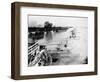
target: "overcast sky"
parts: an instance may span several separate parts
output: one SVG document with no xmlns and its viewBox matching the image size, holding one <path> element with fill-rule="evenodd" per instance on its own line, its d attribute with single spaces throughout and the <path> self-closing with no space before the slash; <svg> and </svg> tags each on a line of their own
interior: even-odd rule
<svg viewBox="0 0 100 82">
<path fill-rule="evenodd" d="M 45 21 L 50 21 L 48 22 L 53 23 L 54 26 L 68 26 L 81 27 L 87 27 L 88 25 L 88 18 L 78 17 L 68 17 L 54 16 L 39 16 L 31 15 L 29 16 L 28 17 L 28 26 L 30 27 L 34 26 L 41 25 L 43 26 Z"/>
</svg>

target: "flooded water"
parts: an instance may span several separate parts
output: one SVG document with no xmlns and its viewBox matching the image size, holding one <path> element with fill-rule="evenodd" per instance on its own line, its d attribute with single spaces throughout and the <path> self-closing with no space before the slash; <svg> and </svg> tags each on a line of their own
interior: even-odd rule
<svg viewBox="0 0 100 82">
<path fill-rule="evenodd" d="M 77 64 L 83 64 L 85 59 L 86 59 L 88 55 L 87 54 L 87 43 L 88 45 L 87 40 L 87 36 L 88 38 L 87 33 L 87 29 L 85 28 L 76 28 L 78 29 L 76 34 L 76 38 L 69 38 L 71 35 L 71 30 L 73 29 L 64 30 L 66 31 L 56 32 L 51 31 L 49 32 L 45 32 L 44 34 L 44 38 L 40 40 L 38 40 L 39 45 L 46 45 L 47 50 L 49 50 L 54 51 L 55 49 L 55 53 L 58 52 L 57 49 L 59 46 L 62 51 L 60 51 L 58 59 L 58 61 L 54 63 L 51 64 L 54 65 L 62 65 Z M 65 47 L 65 44 L 67 44 L 67 47 Z"/>
</svg>

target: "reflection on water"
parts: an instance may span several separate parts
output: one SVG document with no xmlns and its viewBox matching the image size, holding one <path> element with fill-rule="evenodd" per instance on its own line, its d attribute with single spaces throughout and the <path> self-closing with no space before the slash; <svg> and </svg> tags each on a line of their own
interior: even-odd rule
<svg viewBox="0 0 100 82">
<path fill-rule="evenodd" d="M 47 31 L 44 35 L 46 41 L 50 42 L 53 38 L 52 32 L 50 30 L 48 33 Z"/>
<path fill-rule="evenodd" d="M 45 32 L 44 34 L 44 38 L 43 38 L 39 40 L 38 39 L 38 43 L 41 45 L 42 44 L 58 44 L 67 39 L 70 34 L 71 33 L 66 32 L 68 31 L 57 32 L 49 31 L 50 32 Z"/>
</svg>

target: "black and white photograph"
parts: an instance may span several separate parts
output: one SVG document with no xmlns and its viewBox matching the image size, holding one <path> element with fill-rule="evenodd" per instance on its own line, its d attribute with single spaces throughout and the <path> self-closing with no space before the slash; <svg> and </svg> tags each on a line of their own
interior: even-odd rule
<svg viewBox="0 0 100 82">
<path fill-rule="evenodd" d="M 32 15 L 28 15 L 28 49 L 28 67 L 37 66 L 50 66 L 67 65 L 73 65 L 88 64 L 88 19 L 87 17 L 69 16 L 61 16 L 43 15 L 34 15 L 30 14 Z"/>
<path fill-rule="evenodd" d="M 97 52 L 97 35 L 98 31 L 97 24 L 97 7 L 91 6 L 72 5 L 54 4 L 33 3 L 21 2 L 16 2 L 12 3 L 12 30 L 11 34 L 12 36 L 12 40 L 11 68 L 11 74 L 12 78 L 17 80 L 28 79 L 48 78 L 61 77 L 77 76 L 92 75 L 97 75 L 97 61 L 98 57 Z"/>
</svg>

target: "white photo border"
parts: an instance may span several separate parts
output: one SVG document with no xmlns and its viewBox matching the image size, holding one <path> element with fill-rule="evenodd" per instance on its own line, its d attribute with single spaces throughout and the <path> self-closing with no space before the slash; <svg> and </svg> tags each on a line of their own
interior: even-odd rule
<svg viewBox="0 0 100 82">
<path fill-rule="evenodd" d="M 89 72 L 94 72 L 95 69 L 94 68 L 95 65 L 94 60 L 95 62 L 94 57 L 94 22 L 95 18 L 94 20 L 95 12 L 92 10 L 86 10 L 64 9 L 48 8 L 31 7 L 21 7 L 20 10 L 20 75 L 35 75 L 50 74 L 66 73 L 68 73 Z M 50 66 L 42 67 L 38 67 L 32 66 L 34 67 L 28 67 L 27 65 L 27 61 L 28 57 L 27 59 L 28 49 L 27 50 L 28 46 L 28 35 L 27 37 L 28 33 L 27 16 L 28 14 L 43 15 L 51 15 L 66 16 L 73 16 L 88 17 L 88 64 L 80 65 L 72 65 L 56 66 Z"/>
</svg>

